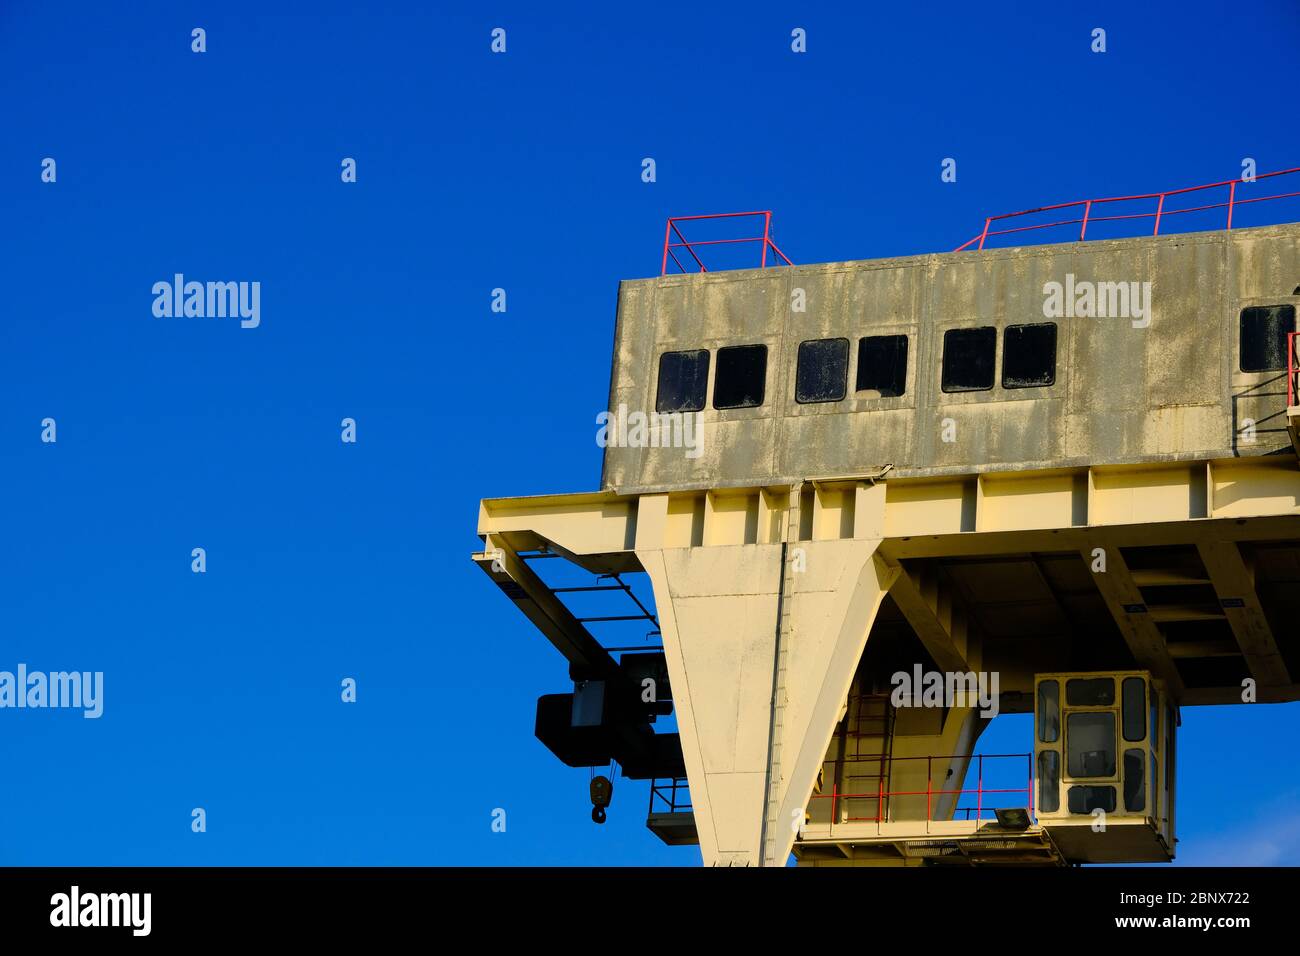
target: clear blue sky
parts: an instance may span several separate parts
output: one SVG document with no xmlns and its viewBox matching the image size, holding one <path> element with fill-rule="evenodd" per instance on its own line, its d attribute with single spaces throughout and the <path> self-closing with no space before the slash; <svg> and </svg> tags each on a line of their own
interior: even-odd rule
<svg viewBox="0 0 1300 956">
<path fill-rule="evenodd" d="M 0 668 L 105 671 L 105 715 L 95 722 L 70 711 L 0 711 L 0 864 L 322 864 L 697 863 L 696 850 L 663 848 L 642 826 L 647 785 L 619 781 L 609 825 L 589 823 L 585 771 L 564 768 L 531 736 L 535 697 L 565 689 L 564 662 L 470 562 L 479 497 L 594 489 L 600 478 L 593 416 L 605 406 L 617 280 L 656 274 L 665 215 L 770 207 L 779 243 L 797 263 L 949 250 L 977 232 L 984 215 L 1089 195 L 1137 192 L 1235 177 L 1250 156 L 1262 171 L 1300 164 L 1294 94 L 1300 11 L 1295 3 L 1053 3 L 544 5 L 140 2 L 103 5 L 6 0 L 0 7 L 0 277 Z M 1186 710 L 1181 744 L 1179 821 L 1185 861 L 1298 862 L 1300 770 L 1277 756 L 1300 734 L 1300 712 L 1293 706 Z M 152 316 L 152 284 L 177 272 L 196 279 L 261 281 L 261 326 Z M 993 726 L 987 750 L 1028 749 Z M 358 703 L 339 702 L 340 679 L 358 680 Z M 490 54 L 491 28 L 507 29 L 507 54 Z M 357 159 L 358 183 L 340 182 L 341 158 Z M 57 419 L 58 444 L 40 443 L 43 418 Z M 192 548 L 207 549 L 207 574 L 190 573 Z M 1107 29 L 1107 53 L 1089 52 L 1092 28 Z M 355 446 L 338 438 L 344 416 L 359 423 Z M 807 29 L 808 53 L 790 52 L 792 28 Z M 193 807 L 207 809 L 208 833 L 190 832 Z M 207 29 L 207 53 L 191 53 L 191 28 Z M 507 289 L 508 313 L 489 311 L 494 287 Z M 958 160 L 958 182 L 939 181 L 944 157 Z M 57 183 L 40 182 L 42 158 L 57 160 Z M 642 158 L 657 160 L 657 183 L 640 181 Z M 494 807 L 507 809 L 507 833 L 490 831 Z"/>
</svg>

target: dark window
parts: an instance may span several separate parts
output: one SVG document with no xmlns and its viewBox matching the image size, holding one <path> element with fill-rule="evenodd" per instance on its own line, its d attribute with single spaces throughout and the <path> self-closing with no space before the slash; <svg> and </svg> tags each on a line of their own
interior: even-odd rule
<svg viewBox="0 0 1300 956">
<path fill-rule="evenodd" d="M 1288 332 L 1295 332 L 1295 307 L 1291 305 L 1247 307 L 1240 314 L 1240 371 L 1247 372 L 1278 371 L 1287 368 L 1286 344 Z"/>
<path fill-rule="evenodd" d="M 949 329 L 944 335 L 943 360 L 941 386 L 943 392 L 955 392 L 987 390 L 993 387 L 996 344 L 996 329 L 992 327 Z"/>
<path fill-rule="evenodd" d="M 1142 741 L 1146 737 L 1145 718 L 1145 681 L 1137 676 L 1123 679 L 1122 686 L 1122 728 L 1125 741 L 1133 742 Z"/>
<path fill-rule="evenodd" d="M 656 403 L 656 412 L 700 411 L 704 408 L 707 388 L 709 357 L 708 350 L 665 352 L 660 359 Z"/>
<path fill-rule="evenodd" d="M 1146 761 L 1145 749 L 1136 748 L 1126 750 L 1124 754 L 1124 801 L 1126 811 L 1139 812 L 1145 810 L 1145 789 L 1144 772 Z"/>
<path fill-rule="evenodd" d="M 1114 787 L 1108 786 L 1071 786 L 1068 792 L 1068 808 L 1071 813 L 1088 814 L 1097 809 L 1112 813 L 1116 808 L 1116 791 Z"/>
<path fill-rule="evenodd" d="M 1058 738 L 1059 730 L 1059 686 L 1056 680 L 1046 680 L 1039 683 L 1038 696 L 1038 709 L 1039 741 L 1047 743 L 1055 742 Z"/>
<path fill-rule="evenodd" d="M 714 409 L 743 408 L 761 406 L 764 402 L 767 355 L 767 345 L 747 345 L 721 348 L 717 351 L 713 404 Z"/>
<path fill-rule="evenodd" d="M 844 399 L 846 392 L 849 341 L 844 338 L 805 341 L 800 344 L 797 358 L 796 401 L 800 403 L 821 403 Z"/>
<path fill-rule="evenodd" d="M 1115 700 L 1114 678 L 1093 678 L 1091 679 L 1074 679 L 1067 681 L 1066 688 L 1067 706 L 1112 706 Z"/>
<path fill-rule="evenodd" d="M 1115 775 L 1116 762 L 1115 720 L 1112 712 L 1084 712 L 1068 714 L 1067 719 L 1067 772 L 1071 778 L 1108 777 Z"/>
<path fill-rule="evenodd" d="M 1008 326 L 1004 332 L 1002 375 L 1002 386 L 1007 389 L 1049 386 L 1055 382 L 1057 325 L 1053 323 L 1037 324 Z"/>
<path fill-rule="evenodd" d="M 859 340 L 858 363 L 856 377 L 856 392 L 875 390 L 881 398 L 902 396 L 905 392 L 908 350 L 908 339 L 906 335 L 868 336 Z"/>
<path fill-rule="evenodd" d="M 1039 763 L 1039 792 L 1038 809 L 1043 812 L 1050 813 L 1059 811 L 1059 753 L 1054 750 L 1039 751 L 1038 759 Z"/>
</svg>

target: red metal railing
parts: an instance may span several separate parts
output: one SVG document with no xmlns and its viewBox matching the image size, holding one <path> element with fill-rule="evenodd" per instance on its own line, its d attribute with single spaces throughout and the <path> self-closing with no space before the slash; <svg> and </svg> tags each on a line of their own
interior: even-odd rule
<svg viewBox="0 0 1300 956">
<path fill-rule="evenodd" d="M 934 788 L 933 761 L 937 759 L 947 761 L 965 759 L 967 755 L 900 757 L 888 757 L 882 758 L 890 763 L 909 760 L 925 760 L 927 764 L 927 785 L 925 790 L 897 791 L 885 791 L 883 784 L 886 775 L 882 775 L 876 792 L 854 793 L 841 793 L 833 783 L 831 794 L 813 795 L 811 800 L 831 800 L 831 824 L 841 823 L 837 815 L 839 801 L 876 799 L 876 816 L 846 816 L 845 822 L 884 822 L 886 801 L 893 797 L 926 797 L 926 820 L 933 820 L 934 798 L 956 794 L 959 800 L 965 794 L 976 795 L 975 819 L 979 820 L 984 812 L 1002 808 L 984 804 L 984 796 L 996 794 L 1024 794 L 1030 817 L 1035 815 L 1033 788 L 1034 783 L 1032 754 L 992 754 L 969 756 L 977 765 L 977 787 L 953 790 Z M 1027 767 L 1026 788 L 985 788 L 984 783 L 984 760 L 1024 759 Z M 971 808 L 965 808 L 968 820 Z"/>
<path fill-rule="evenodd" d="M 671 258 L 681 273 L 694 271 L 705 272 L 710 271 L 695 250 L 700 247 L 744 243 L 761 243 L 760 268 L 768 267 L 768 249 L 786 265 L 794 265 L 775 244 L 771 234 L 772 213 L 768 211 L 760 211 L 676 217 L 669 217 L 666 226 L 661 271 L 661 275 L 669 274 L 668 265 Z M 678 224 L 704 220 L 741 219 L 746 217 L 762 217 L 762 235 L 733 238 L 687 240 Z M 677 254 L 677 249 L 684 249 L 698 269 L 687 269 Z"/>
<path fill-rule="evenodd" d="M 986 218 L 982 232 L 958 247 L 956 251 L 964 251 L 973 245 L 982 250 L 990 237 L 1075 224 L 1080 225 L 1079 240 L 1085 241 L 1089 223 L 1154 218 L 1152 235 L 1159 235 L 1162 222 L 1166 217 L 1207 210 L 1227 208 L 1226 229 L 1232 229 L 1234 208 L 1250 204 L 1300 196 L 1300 190 L 1243 199 L 1237 198 L 1237 187 L 1250 184 L 1240 179 L 1225 181 L 1156 193 L 1088 199 L 1045 206 Z M 991 228 L 994 223 L 1034 214 L 1058 210 L 1081 208 L 1083 213 L 1078 217 L 1001 229 Z M 1169 198 L 1206 190 L 1227 188 L 1227 201 L 1183 208 L 1168 209 L 1165 204 Z M 1129 202 L 1140 200 L 1157 200 L 1154 211 L 1129 214 L 1102 216 L 1093 215 L 1094 208 L 1106 203 Z M 1256 175 L 1253 182 L 1300 172 L 1300 167 Z"/>
<path fill-rule="evenodd" d="M 1289 332 L 1287 336 L 1287 408 L 1295 407 L 1297 403 L 1297 394 L 1300 390 L 1300 384 L 1297 380 L 1297 376 L 1300 371 L 1300 358 L 1297 354 L 1298 337 L 1300 337 L 1300 332 Z"/>
</svg>

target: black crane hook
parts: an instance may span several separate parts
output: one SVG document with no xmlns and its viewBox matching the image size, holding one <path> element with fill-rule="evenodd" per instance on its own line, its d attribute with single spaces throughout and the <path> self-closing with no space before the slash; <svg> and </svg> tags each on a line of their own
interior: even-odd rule
<svg viewBox="0 0 1300 956">
<path fill-rule="evenodd" d="M 594 823 L 603 824 L 607 817 L 605 810 L 611 803 L 613 785 L 610 779 L 604 776 L 595 776 L 590 783 L 590 796 L 593 807 L 591 814 Z"/>
</svg>

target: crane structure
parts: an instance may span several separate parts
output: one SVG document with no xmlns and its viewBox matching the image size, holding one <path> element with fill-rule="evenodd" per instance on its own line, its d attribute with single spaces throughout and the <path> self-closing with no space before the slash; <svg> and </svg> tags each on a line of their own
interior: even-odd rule
<svg viewBox="0 0 1300 956">
<path fill-rule="evenodd" d="M 953 253 L 794 266 L 773 242 L 770 212 L 669 220 L 659 277 L 620 283 L 600 490 L 481 501 L 475 561 L 568 661 L 567 682 L 538 700 L 536 736 L 570 767 L 617 767 L 623 778 L 649 781 L 648 827 L 668 844 L 697 844 L 707 865 L 836 866 L 981 864 L 1040 865 L 1171 860 L 1175 853 L 1176 743 L 1181 707 L 1300 700 L 1300 482 L 1295 311 L 1300 304 L 1300 224 L 1247 225 L 1286 170 L 1254 181 L 1082 201 L 986 220 L 981 234 Z M 999 714 L 1033 713 L 1033 737 L 1020 754 L 977 754 L 980 732 Z M 705 259 L 745 242 L 762 248 L 757 268 L 708 270 Z M 1171 234 L 1180 214 L 1223 208 L 1227 227 Z M 614 647 L 600 628 L 618 621 L 646 630 L 658 643 Z M 1079 227 L 1069 242 L 994 247 L 1027 231 Z M 686 240 L 690 230 L 758 221 L 762 235 Z M 550 580 L 546 557 L 596 577 L 568 587 Z M 621 613 L 587 614 L 570 606 L 577 597 L 618 599 Z M 1099 229 L 1155 219 L 1150 235 L 1098 239 Z M 592 791 L 601 818 L 611 797 L 602 783 Z M 1227 193 L 1220 204 L 1197 199 L 1203 189 Z"/>
</svg>

